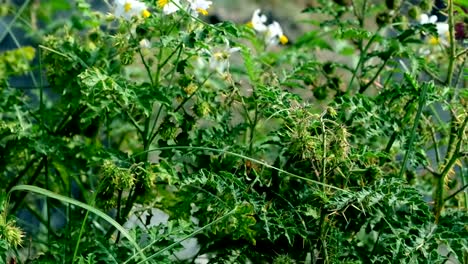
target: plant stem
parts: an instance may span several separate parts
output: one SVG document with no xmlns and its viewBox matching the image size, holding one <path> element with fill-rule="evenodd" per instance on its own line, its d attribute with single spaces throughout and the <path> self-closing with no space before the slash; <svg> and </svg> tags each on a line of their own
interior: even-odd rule
<svg viewBox="0 0 468 264">
<path fill-rule="evenodd" d="M 5 191 L 8 192 L 16 185 L 19 183 L 19 182 L 24 176 L 28 171 L 34 164 L 40 158 L 32 158 L 26 165 L 22 171 L 18 173 L 18 175 L 12 180 L 8 186 L 7 186 Z"/>
<path fill-rule="evenodd" d="M 451 86 L 453 79 L 453 75 L 455 66 L 456 58 L 456 45 L 454 37 L 454 15 L 453 0 L 448 0 L 448 16 L 449 38 L 450 42 L 449 51 L 449 60 L 448 71 L 446 80 L 446 84 L 447 86 Z"/>
<path fill-rule="evenodd" d="M 122 206 L 121 201 L 122 203 L 122 198 L 123 190 L 121 189 L 118 190 L 117 204 L 117 208 L 116 221 L 120 224 L 123 219 L 121 213 L 121 208 Z M 116 243 L 118 243 L 120 238 L 120 232 L 117 233 Z"/>
<path fill-rule="evenodd" d="M 301 176 L 295 174 L 271 165 L 267 163 L 247 156 L 240 154 L 228 151 L 224 149 L 219 149 L 207 147 L 187 146 L 171 146 L 167 147 L 161 147 L 155 148 L 145 151 L 139 153 L 135 153 L 132 157 L 136 157 L 141 155 L 145 155 L 146 153 L 155 151 L 175 149 L 186 150 L 190 149 L 195 150 L 204 150 L 209 151 L 218 152 L 222 154 L 226 154 L 237 157 L 243 159 L 248 160 L 266 167 L 277 171 L 285 174 L 291 177 L 303 180 L 307 182 L 314 183 L 318 185 L 327 187 L 331 189 L 337 190 L 348 193 L 350 191 L 331 185 L 322 183 L 322 182 L 314 180 Z"/>
<path fill-rule="evenodd" d="M 30 185 L 34 183 L 45 165 L 46 161 L 44 157 L 41 160 L 34 173 L 29 180 L 27 184 Z M 15 200 L 15 204 L 11 210 L 10 212 L 15 213 L 18 208 L 23 201 L 27 193 L 23 193 L 16 199 Z M 14 190 L 14 186 L 8 191 L 9 193 L 13 188 Z"/>
<path fill-rule="evenodd" d="M 253 140 L 256 127 L 258 120 L 258 104 L 256 103 L 256 99 L 254 99 L 255 102 L 254 117 L 252 121 L 251 123 L 250 121 L 250 127 L 249 146 L 249 154 L 251 157 L 253 150 Z M 255 98 L 255 94 L 254 92 L 254 96 Z"/>
<path fill-rule="evenodd" d="M 89 216 L 89 211 L 87 210 L 81 226 L 80 230 L 76 243 L 73 255 L 72 262 L 75 263 L 75 260 L 77 256 L 81 240 L 81 238 L 84 232 L 86 223 Z M 90 206 L 95 206 L 95 202 L 98 192 L 94 192 L 94 193 L 90 202 Z"/>
<path fill-rule="evenodd" d="M 168 246 L 162 249 L 151 255 L 145 259 L 139 262 L 137 262 L 138 264 L 146 262 L 151 259 L 173 248 L 178 245 L 182 242 L 192 237 L 208 228 L 217 223 L 222 221 L 233 214 L 237 211 L 237 207 L 236 207 L 221 217 L 208 224 L 189 234 L 185 236 Z M 140 251 L 143 251 L 151 247 L 154 243 L 158 242 L 158 240 L 155 240 L 155 241 L 144 248 Z M 135 255 L 125 261 L 124 264 L 128 263 L 128 262 L 133 259 L 137 256 L 135 253 Z"/>
<path fill-rule="evenodd" d="M 459 69 L 455 82 L 453 86 L 454 87 L 454 91 L 450 99 L 450 102 L 453 103 L 458 96 L 460 89 L 461 88 L 459 84 L 461 80 L 462 78 L 463 80 L 463 72 L 464 74 L 467 58 L 467 56 L 466 55 L 463 59 L 462 63 L 460 64 L 461 66 Z"/>
<path fill-rule="evenodd" d="M 419 123 L 423 108 L 425 106 L 427 90 L 428 90 L 428 86 L 432 86 L 435 84 L 431 83 L 424 83 L 422 86 L 421 93 L 419 96 L 419 102 L 418 111 L 417 111 L 413 126 L 411 131 L 406 153 L 405 154 L 399 175 L 399 179 L 403 179 L 403 175 L 406 169 L 407 163 L 410 155 L 412 151 L 413 145 L 414 140 L 416 132 L 416 129 Z M 409 81 L 410 85 L 414 85 L 412 81 Z M 413 88 L 417 89 L 417 87 L 413 87 Z"/>
<path fill-rule="evenodd" d="M 15 13 L 15 15 L 8 25 L 4 28 L 6 29 L 0 36 L 0 43 L 2 43 L 7 34 L 8 34 L 18 18 L 20 18 L 22 14 L 29 4 L 30 0 L 26 0 L 22 5 L 19 10 Z"/>
<path fill-rule="evenodd" d="M 450 153 L 447 153 L 447 156 L 451 155 L 447 161 L 442 172 L 438 175 L 436 175 L 436 181 L 437 181 L 436 185 L 435 196 L 434 200 L 435 200 L 434 212 L 436 223 L 438 223 L 441 213 L 444 207 L 444 192 L 445 180 L 447 176 L 460 156 L 460 151 L 463 140 L 464 142 L 463 136 L 465 132 L 466 127 L 468 123 L 468 117 L 465 117 L 463 124 L 459 127 L 458 134 L 457 142 L 454 151 Z"/>
<path fill-rule="evenodd" d="M 360 87 L 359 92 L 361 94 L 365 92 L 370 85 L 374 83 L 374 81 L 378 78 L 380 74 L 387 64 L 390 58 L 391 58 L 391 54 L 387 59 L 384 60 L 376 73 L 370 81 L 365 84 L 365 85 Z"/>
<path fill-rule="evenodd" d="M 362 72 L 362 70 L 363 64 L 364 66 L 366 60 L 365 58 L 367 54 L 367 52 L 377 36 L 378 32 L 379 34 L 380 28 L 371 38 L 363 49 L 361 48 L 358 62 L 355 68 L 352 73 L 352 75 L 350 81 L 346 90 L 347 93 L 351 92 L 351 88 L 355 78 L 357 78 L 357 76 L 360 68 Z M 362 46 L 362 45 L 363 44 L 359 45 Z M 362 39 L 361 42 L 362 44 Z"/>
<path fill-rule="evenodd" d="M 326 133 L 326 128 L 323 119 L 323 117 L 326 112 L 326 111 L 321 115 L 320 122 L 321 120 L 322 130 L 322 142 L 323 146 L 322 167 L 322 173 L 321 182 L 325 184 L 326 184 L 326 166 L 327 152 Z M 323 191 L 325 191 L 325 186 L 323 186 Z"/>
<path fill-rule="evenodd" d="M 460 189 L 456 191 L 452 194 L 444 199 L 444 202 L 449 200 L 456 196 L 457 195 L 461 192 L 465 190 L 467 187 L 468 189 L 468 184 L 465 184 L 465 185 L 460 188 Z"/>
</svg>

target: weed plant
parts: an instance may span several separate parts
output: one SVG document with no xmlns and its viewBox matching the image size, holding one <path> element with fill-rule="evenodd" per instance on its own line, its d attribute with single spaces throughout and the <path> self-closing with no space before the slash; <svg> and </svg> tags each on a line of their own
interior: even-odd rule
<svg viewBox="0 0 468 264">
<path fill-rule="evenodd" d="M 307 31 L 293 40 L 277 21 L 271 21 L 259 10 L 254 11 L 250 22 L 242 24 L 225 21 L 213 25 L 206 22 L 217 1 L 193 0 L 113 0 L 100 12 L 85 0 L 63 1 L 26 1 L 20 6 L 4 0 L 0 6 L 1 24 L 0 43 L 8 36 L 17 47 L 0 52 L 0 263 L 196 263 L 202 258 L 213 263 L 468 263 L 467 80 L 467 1 L 447 0 L 442 8 L 433 7 L 432 1 L 332 1 L 320 0 L 303 10 Z M 198 242 L 191 255 L 183 258 L 177 254 L 189 238 Z M 12 79 L 18 76 L 29 76 L 33 87 L 16 87 Z M 154 208 L 168 214 L 168 221 L 155 225 Z M 15 35 L 16 30 L 24 30 L 32 44 L 24 46 Z"/>
</svg>

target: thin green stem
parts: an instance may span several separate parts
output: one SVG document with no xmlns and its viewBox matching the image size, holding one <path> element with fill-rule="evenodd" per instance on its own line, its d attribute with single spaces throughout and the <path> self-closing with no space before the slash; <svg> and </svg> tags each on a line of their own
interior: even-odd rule
<svg viewBox="0 0 468 264">
<path fill-rule="evenodd" d="M 89 216 L 89 211 L 86 211 L 86 213 L 82 222 L 79 233 L 74 250 L 72 261 L 74 264 L 77 257 L 81 240 L 82 237 L 85 230 L 86 223 Z M 94 205 L 95 198 L 93 198 L 91 205 L 91 206 L 95 206 Z"/>
<path fill-rule="evenodd" d="M 320 119 L 322 127 L 322 142 L 323 146 L 322 167 L 322 175 L 321 179 L 322 183 L 326 184 L 326 169 L 327 151 L 326 130 L 325 124 L 323 120 L 323 116 L 327 112 L 324 112 L 324 114 L 322 114 Z M 323 186 L 324 188 L 323 190 L 325 191 L 325 186 Z"/>
<path fill-rule="evenodd" d="M 5 31 L 0 35 L 0 43 L 2 43 L 4 39 L 9 32 L 11 32 L 11 28 L 12 28 L 16 21 L 23 13 L 26 8 L 29 4 L 31 0 L 26 0 L 17 12 L 15 12 L 15 15 L 8 25 L 5 27 Z"/>
<path fill-rule="evenodd" d="M 456 56 L 456 44 L 454 36 L 454 15 L 453 0 L 448 0 L 448 16 L 449 38 L 450 42 L 449 51 L 449 60 L 448 71 L 446 80 L 446 84 L 447 86 L 451 86 L 452 85 L 454 69 L 455 69 Z"/>
<path fill-rule="evenodd" d="M 126 109 L 126 107 L 125 107 L 120 103 L 116 97 L 117 96 L 112 95 L 112 99 L 113 98 L 115 103 L 120 107 L 120 109 L 124 110 L 124 111 L 128 117 L 133 126 L 137 129 L 138 133 L 143 136 L 145 134 L 143 134 L 144 132 L 138 124 L 136 120 L 133 117 Z"/>
<path fill-rule="evenodd" d="M 212 226 L 220 222 L 234 214 L 237 210 L 237 207 L 236 207 L 221 217 L 210 223 L 178 240 L 170 245 L 164 248 L 149 256 L 143 260 L 136 263 L 138 264 L 146 262 L 151 259 L 175 247 L 181 243 L 182 242 L 190 238 L 191 238 L 197 234 L 202 232 Z M 155 241 L 151 243 L 147 246 L 140 251 L 143 251 L 151 247 L 154 243 L 158 242 L 158 240 L 155 240 Z M 122 264 L 124 264 L 128 263 L 128 262 L 133 259 L 137 256 L 135 253 L 135 255 L 128 259 Z"/>
<path fill-rule="evenodd" d="M 184 99 L 173 111 L 174 112 L 176 112 L 180 110 L 196 93 L 200 88 L 201 87 L 210 79 L 213 74 L 214 73 L 210 73 L 203 81 L 203 82 L 199 84 L 196 90 L 189 96 L 185 98 Z M 152 131 L 152 134 L 149 140 L 149 144 L 151 144 L 157 135 L 161 126 L 161 125 L 154 131 Z M 154 130 L 154 129 L 155 128 L 151 129 Z"/>
<path fill-rule="evenodd" d="M 42 60 L 42 51 L 40 48 L 38 52 L 39 54 L 39 74 L 40 88 L 39 86 L 40 92 L 40 99 L 39 112 L 41 117 L 39 121 L 42 127 L 46 127 L 44 125 L 43 118 L 42 118 L 44 115 L 44 101 L 43 97 L 44 93 L 43 89 L 44 83 L 43 77 Z"/>
<path fill-rule="evenodd" d="M 375 74 L 370 81 L 365 84 L 364 86 L 360 87 L 359 92 L 360 93 L 364 93 L 370 85 L 372 85 L 377 78 L 378 78 L 380 74 L 387 64 L 391 56 L 388 57 L 388 58 L 384 60 L 379 68 Z"/>
<path fill-rule="evenodd" d="M 463 185 L 466 186 L 468 185 L 468 175 L 467 173 L 466 175 L 464 170 L 460 170 L 462 171 L 461 180 Z M 464 208 L 467 209 L 468 209 L 468 192 L 466 191 L 464 191 Z M 466 165 L 466 161 L 465 164 Z M 464 167 L 466 168 L 466 166 Z"/>
<path fill-rule="evenodd" d="M 406 170 L 406 168 L 408 160 L 413 148 L 413 144 L 416 133 L 416 129 L 419 123 L 422 113 L 422 111 L 425 105 L 427 92 L 430 85 L 432 86 L 435 84 L 431 83 L 424 83 L 422 86 L 421 93 L 419 96 L 419 102 L 418 111 L 417 111 L 413 126 L 410 132 L 410 136 L 408 144 L 406 153 L 405 154 L 399 175 L 399 178 L 403 178 L 404 173 Z M 412 85 L 414 85 L 413 81 L 408 82 Z M 417 86 L 412 88 L 417 89 Z"/>
<path fill-rule="evenodd" d="M 140 47 L 138 47 L 137 51 L 144 66 L 147 73 L 148 77 L 150 80 L 151 87 L 154 87 L 154 79 L 153 79 L 151 70 L 147 62 L 146 61 L 144 56 Z"/>
<path fill-rule="evenodd" d="M 347 93 L 351 92 L 351 88 L 355 78 L 357 78 L 358 73 L 365 63 L 365 57 L 367 56 L 368 52 L 367 52 L 374 41 L 378 35 L 380 28 L 377 31 L 371 38 L 366 45 L 364 49 L 360 51 L 360 54 L 358 62 L 355 68 L 352 73 L 352 75 L 348 84 L 348 86 L 346 90 Z"/>
<path fill-rule="evenodd" d="M 444 165 L 443 170 L 440 174 L 436 176 L 437 183 L 436 185 L 435 196 L 434 200 L 435 200 L 434 212 L 436 221 L 437 224 L 444 206 L 444 190 L 445 180 L 447 176 L 452 169 L 456 162 L 460 157 L 460 151 L 462 144 L 464 140 L 463 136 L 465 132 L 466 127 L 468 123 L 468 117 L 466 117 L 463 123 L 459 128 L 457 136 L 456 145 L 451 153 L 447 153 L 447 155 L 451 155 L 449 159 L 446 159 L 447 163 Z"/>
<path fill-rule="evenodd" d="M 17 185 L 24 176 L 39 158 L 35 157 L 37 158 L 32 158 L 25 166 L 22 171 L 18 173 L 18 174 L 7 186 L 5 191 L 8 192 L 16 185 Z"/>
<path fill-rule="evenodd" d="M 254 99 L 255 108 L 254 111 L 254 117 L 252 121 L 251 123 L 250 121 L 250 127 L 249 146 L 249 155 L 252 155 L 253 149 L 253 140 L 256 127 L 258 120 L 258 105 L 256 101 L 256 99 Z M 255 95 L 255 92 L 254 93 Z"/>
<path fill-rule="evenodd" d="M 458 97 L 459 92 L 461 88 L 459 84 L 461 83 L 459 82 L 463 79 L 463 75 L 464 75 L 467 58 L 467 56 L 466 55 L 463 59 L 462 63 L 460 64 L 461 66 L 459 69 L 458 73 L 453 86 L 454 87 L 454 91 L 450 99 L 450 102 L 453 103 Z"/>
<path fill-rule="evenodd" d="M 49 190 L 50 189 L 49 170 L 49 160 L 47 156 L 44 156 L 44 164 L 45 184 L 45 188 Z M 51 217 L 50 206 L 48 197 L 45 197 L 45 201 L 47 220 L 47 224 L 48 228 L 47 233 L 47 238 L 49 242 L 50 240 L 50 234 L 49 230 L 51 226 Z"/>
<path fill-rule="evenodd" d="M 117 208 L 116 221 L 119 223 L 121 223 L 123 219 L 121 211 L 122 211 L 122 198 L 123 190 L 121 189 L 118 190 L 117 204 Z M 120 239 L 120 232 L 117 233 L 116 243 L 118 243 Z"/>
<path fill-rule="evenodd" d="M 85 210 L 90 211 L 95 214 L 99 217 L 119 230 L 128 240 L 142 258 L 142 259 L 146 259 L 146 257 L 135 239 L 130 234 L 126 229 L 105 213 L 94 207 L 82 202 L 76 200 L 69 197 L 64 196 L 39 187 L 30 185 L 18 185 L 13 188 L 8 192 L 8 196 L 12 195 L 12 192 L 17 191 L 21 191 L 27 193 L 34 193 L 46 196 L 53 199 L 63 202 L 72 204 Z"/>
<path fill-rule="evenodd" d="M 42 157 L 40 162 L 30 179 L 29 178 L 28 184 L 30 184 L 34 183 L 42 170 L 45 164 L 45 160 L 44 157 Z M 21 194 L 16 200 L 15 198 L 15 204 L 11 210 L 11 212 L 16 212 L 16 211 L 22 202 L 25 197 L 25 194 Z M 15 188 L 14 184 L 8 191 L 9 192 L 13 189 Z"/>
<path fill-rule="evenodd" d="M 177 149 L 182 150 L 201 150 L 217 152 L 222 154 L 226 154 L 237 157 L 242 159 L 249 160 L 253 162 L 285 174 L 291 177 L 300 179 L 309 182 L 322 186 L 324 186 L 332 189 L 347 192 L 349 191 L 337 187 L 332 185 L 325 184 L 319 181 L 317 181 L 304 177 L 297 175 L 276 167 L 269 164 L 265 162 L 240 154 L 228 151 L 225 149 L 218 149 L 206 147 L 186 146 L 171 146 L 169 147 L 160 147 L 147 150 L 135 154 L 131 157 L 136 157 L 141 155 L 145 155 L 150 152 L 165 150 Z"/>
<path fill-rule="evenodd" d="M 430 130 L 431 134 L 431 138 L 433 142 L 434 146 L 433 148 L 435 152 L 435 157 L 437 165 L 438 164 L 440 164 L 441 158 L 441 156 L 439 150 L 438 141 L 436 138 L 436 133 L 434 128 L 432 122 L 425 117 L 423 116 Z"/>
<path fill-rule="evenodd" d="M 157 134 L 155 131 L 157 124 L 159 120 L 159 118 L 162 112 L 163 106 L 163 104 L 162 103 L 159 107 L 158 111 L 155 118 L 153 125 L 150 131 L 150 135 L 151 135 L 149 140 L 149 144 L 151 144 L 152 143 L 154 139 Z"/>
<path fill-rule="evenodd" d="M 449 200 L 456 196 L 457 195 L 461 192 L 465 190 L 467 187 L 468 189 L 468 184 L 464 184 L 462 187 L 449 196 L 444 199 L 444 202 Z"/>
</svg>

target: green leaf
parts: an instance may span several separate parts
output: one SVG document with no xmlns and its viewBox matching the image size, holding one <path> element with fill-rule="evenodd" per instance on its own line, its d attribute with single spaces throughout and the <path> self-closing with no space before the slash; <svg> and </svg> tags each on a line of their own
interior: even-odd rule
<svg viewBox="0 0 468 264">
<path fill-rule="evenodd" d="M 34 186 L 28 185 L 17 185 L 10 190 L 10 193 L 16 191 L 25 191 L 35 193 L 54 199 L 58 200 L 65 203 L 69 203 L 82 208 L 89 211 L 93 213 L 107 222 L 117 229 L 124 237 L 126 237 L 135 249 L 140 255 L 144 260 L 146 257 L 136 241 L 130 234 L 126 229 L 105 213 L 96 208 L 89 205 L 68 197 L 58 194 L 52 192 L 42 188 Z"/>
<path fill-rule="evenodd" d="M 468 0 L 454 0 L 454 4 L 459 5 L 465 8 L 468 8 Z"/>
</svg>

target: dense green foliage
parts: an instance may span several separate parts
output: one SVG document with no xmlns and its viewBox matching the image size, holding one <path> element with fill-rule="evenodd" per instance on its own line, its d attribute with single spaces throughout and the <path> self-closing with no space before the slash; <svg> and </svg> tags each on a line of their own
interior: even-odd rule
<svg viewBox="0 0 468 264">
<path fill-rule="evenodd" d="M 148 8 L 129 18 L 119 15 L 119 1 L 108 9 L 113 14 L 96 11 L 85 0 L 40 2 L 27 1 L 20 7 L 5 4 L 0 11 L 3 16 L 14 14 L 0 41 L 8 34 L 14 39 L 13 29 L 25 29 L 34 45 L 0 52 L 0 263 L 124 263 L 191 263 L 204 254 L 211 263 L 421 263 L 468 263 L 467 122 L 467 40 L 454 29 L 467 18 L 465 1 L 448 1 L 444 11 L 448 16 L 447 23 L 425 23 L 418 18 L 432 9 L 430 1 L 422 1 L 417 5 L 404 1 L 322 1 L 304 9 L 306 32 L 289 43 L 285 35 L 272 36 L 271 28 L 262 33 L 255 23 L 239 24 L 227 21 L 214 24 L 204 22 L 205 9 L 190 9 L 186 2 L 145 1 Z M 11 77 L 29 75 L 34 83 L 33 89 L 14 87 Z M 199 247 L 188 257 L 179 257 L 183 242 L 195 238 Z M 169 216 L 168 222 L 155 223 L 152 218 L 155 207 Z M 177 12 L 166 13 L 167 5 L 175 5 Z M 39 31 L 36 19 L 47 23 Z M 68 16 L 51 16 L 65 9 Z M 129 6 L 121 5 L 122 12 L 133 11 Z"/>
</svg>

